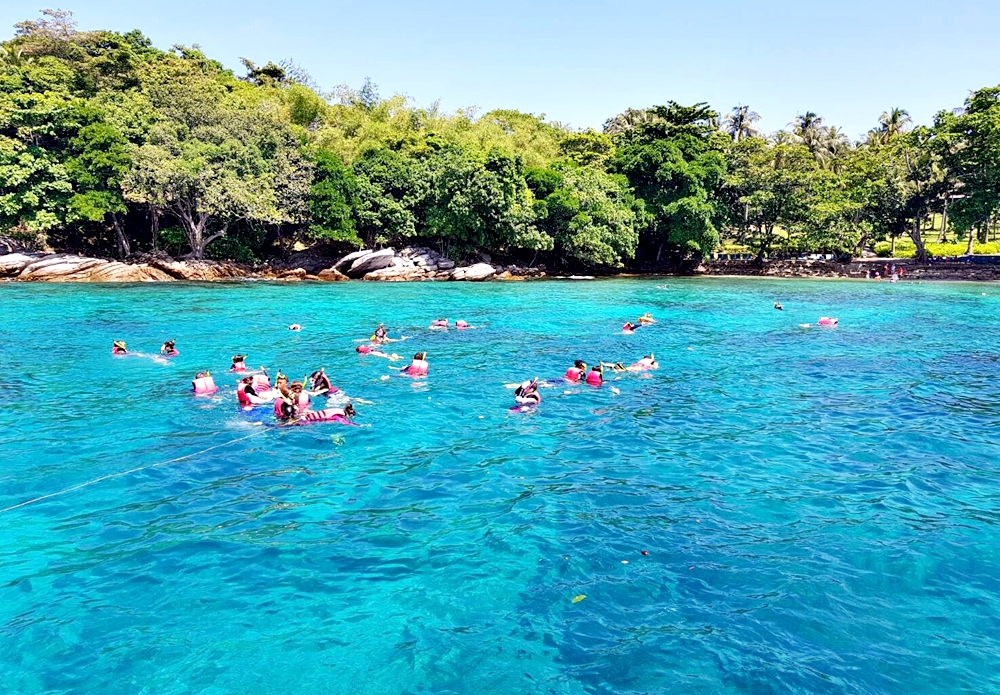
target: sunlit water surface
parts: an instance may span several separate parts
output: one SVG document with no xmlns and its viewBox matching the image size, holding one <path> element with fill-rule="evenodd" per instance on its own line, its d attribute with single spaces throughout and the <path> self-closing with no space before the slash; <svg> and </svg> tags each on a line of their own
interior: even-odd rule
<svg viewBox="0 0 1000 695">
<path fill-rule="evenodd" d="M 975 693 L 1000 691 L 1000 292 L 995 285 L 723 280 L 719 279 L 497 284 L 276 284 L 97 286 L 0 285 L 0 363 L 7 385 L 0 395 L 0 508 L 111 477 L 0 515 L 0 687 L 6 693 L 351 693 Z M 246 414 L 236 406 L 228 357 L 248 350 L 249 362 L 299 376 L 322 365 L 348 394 L 373 402 L 359 405 L 358 428 L 329 424 L 277 429 L 266 411 Z M 534 412 L 514 413 L 508 383 L 530 377 L 558 378 L 575 359 L 631 362 L 654 350 L 662 369 L 597 389 L 557 383 Z M 392 346 L 404 354 L 426 349 L 432 370 L 424 382 L 393 375 L 386 360 L 353 352 L 379 321 L 412 339 Z M 181 355 L 167 362 L 108 354 L 113 339 L 150 354 L 167 338 L 176 338 Z M 224 388 L 214 397 L 193 397 L 191 376 L 206 368 Z M 431 318 L 467 319 L 477 330 L 429 332 Z M 626 337 L 619 326 L 647 310 L 660 322 Z M 799 328 L 823 314 L 841 318 L 834 330 Z"/>
</svg>

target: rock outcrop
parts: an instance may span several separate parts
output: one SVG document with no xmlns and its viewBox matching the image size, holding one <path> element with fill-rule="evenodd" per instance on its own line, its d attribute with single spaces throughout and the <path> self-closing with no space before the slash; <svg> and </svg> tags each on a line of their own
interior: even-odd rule
<svg viewBox="0 0 1000 695">
<path fill-rule="evenodd" d="M 124 282 L 167 281 L 175 279 L 161 270 L 146 264 L 131 265 L 115 261 L 82 257 L 68 254 L 53 254 L 37 258 L 22 268 L 17 278 L 23 281 L 65 282 Z"/>
<path fill-rule="evenodd" d="M 246 267 L 232 263 L 202 260 L 198 261 L 180 261 L 156 259 L 149 262 L 150 266 L 165 273 L 175 280 L 198 281 L 214 281 L 239 279 L 256 276 L 252 270 Z"/>
<path fill-rule="evenodd" d="M 343 271 L 348 277 L 356 279 L 362 278 L 367 274 L 373 271 L 380 270 L 392 266 L 396 253 L 394 249 L 391 248 L 378 251 L 370 252 L 355 259 L 347 270 Z"/>
<path fill-rule="evenodd" d="M 451 279 L 456 280 L 477 281 L 481 281 L 491 277 L 496 274 L 496 269 L 491 265 L 487 263 L 478 263 L 471 266 L 456 268 L 451 273 Z"/>
<path fill-rule="evenodd" d="M 336 281 L 346 281 L 350 279 L 341 272 L 333 268 L 328 268 L 321 271 L 316 275 L 318 280 L 329 282 Z"/>
<path fill-rule="evenodd" d="M 30 264 L 39 259 L 44 257 L 44 254 L 40 254 L 32 253 L 28 254 L 22 253 L 11 253 L 6 255 L 0 256 L 0 277 L 14 277 L 18 275 Z"/>
</svg>

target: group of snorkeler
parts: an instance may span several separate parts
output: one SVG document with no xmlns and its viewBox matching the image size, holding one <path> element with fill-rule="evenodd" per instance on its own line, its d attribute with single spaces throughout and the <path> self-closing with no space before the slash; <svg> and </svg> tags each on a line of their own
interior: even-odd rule
<svg viewBox="0 0 1000 695">
<path fill-rule="evenodd" d="M 585 383 L 592 386 L 599 386 L 603 384 L 605 379 L 604 375 L 606 370 L 613 372 L 640 372 L 658 369 L 659 365 L 651 353 L 631 365 L 627 366 L 621 363 L 610 363 L 601 361 L 590 367 L 582 360 L 575 360 L 573 366 L 569 367 L 564 375 L 563 380 L 573 383 Z M 540 384 L 537 377 L 529 381 L 525 381 L 516 386 L 514 393 L 515 402 L 522 406 L 531 406 L 538 405 L 542 399 L 539 392 Z M 552 381 L 547 384 L 552 385 L 557 382 Z"/>
<path fill-rule="evenodd" d="M 174 357 L 180 354 L 176 347 L 176 340 L 166 340 L 161 346 L 159 354 L 165 357 Z M 114 340 L 111 352 L 115 355 L 125 355 L 130 354 L 127 347 L 126 341 L 120 340 Z"/>
<path fill-rule="evenodd" d="M 294 424 L 300 422 L 329 421 L 335 420 L 347 423 L 356 413 L 353 405 L 349 401 L 341 407 L 327 408 L 316 410 L 312 409 L 312 398 L 316 396 L 337 394 L 341 391 L 332 384 L 324 369 L 320 368 L 307 378 L 300 381 L 291 381 L 279 371 L 276 375 L 273 388 L 269 387 L 267 375 L 263 370 L 252 375 L 244 376 L 237 388 L 237 397 L 241 406 L 248 407 L 273 402 L 275 416 L 284 424 Z"/>
</svg>

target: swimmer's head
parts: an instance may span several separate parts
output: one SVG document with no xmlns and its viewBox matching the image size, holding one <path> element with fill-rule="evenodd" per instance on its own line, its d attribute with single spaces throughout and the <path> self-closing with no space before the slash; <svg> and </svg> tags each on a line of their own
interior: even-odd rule
<svg viewBox="0 0 1000 695">
<path fill-rule="evenodd" d="M 426 358 L 426 353 L 424 352 L 419 352 L 414 355 L 413 359 L 416 360 L 425 360 Z"/>
<path fill-rule="evenodd" d="M 253 377 L 249 376 L 242 378 L 242 383 L 247 384 L 251 384 L 253 381 Z"/>
<path fill-rule="evenodd" d="M 574 364 L 575 368 L 582 370 L 586 370 L 587 366 L 585 362 L 581 360 L 575 360 Z"/>
<path fill-rule="evenodd" d="M 357 414 L 352 403 L 347 403 L 344 407 L 344 412 L 347 417 L 353 417 Z"/>
<path fill-rule="evenodd" d="M 237 354 L 232 357 L 232 360 L 234 363 L 238 362 L 242 362 L 245 360 L 246 356 L 247 355 Z"/>
<path fill-rule="evenodd" d="M 172 348 L 175 346 L 175 340 L 166 340 L 164 344 L 165 347 Z"/>
<path fill-rule="evenodd" d="M 117 340 L 113 342 L 113 346 L 119 348 L 125 349 L 126 347 L 126 342 L 124 341 Z"/>
</svg>

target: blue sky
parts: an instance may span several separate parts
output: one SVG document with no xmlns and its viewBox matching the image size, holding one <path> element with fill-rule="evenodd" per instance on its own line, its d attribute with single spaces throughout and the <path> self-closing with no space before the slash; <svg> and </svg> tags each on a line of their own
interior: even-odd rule
<svg viewBox="0 0 1000 695">
<path fill-rule="evenodd" d="M 896 106 L 908 109 L 917 123 L 929 123 L 936 111 L 961 105 L 970 90 L 1000 83 L 1000 43 L 994 35 L 1000 21 L 999 0 L 913 0 L 903 3 L 844 1 L 823 3 L 781 0 L 742 0 L 631 2 L 519 0 L 491 3 L 426 0 L 422 2 L 309 0 L 299 2 L 160 0 L 62 0 L 75 13 L 81 29 L 141 29 L 160 47 L 199 43 L 208 55 L 236 69 L 241 55 L 260 63 L 289 57 L 307 69 L 325 90 L 342 83 L 358 86 L 370 75 L 383 95 L 402 92 L 424 106 L 439 98 L 445 110 L 474 105 L 480 109 L 511 108 L 540 114 L 575 127 L 596 127 L 623 109 L 675 101 L 706 101 L 722 112 L 744 102 L 763 116 L 761 126 L 769 132 L 783 127 L 799 113 L 811 109 L 856 138 L 869 129 L 883 110 Z M 9 37 L 15 22 L 35 16 L 46 0 L 4 0 L 0 5 L 0 36 Z"/>
</svg>

